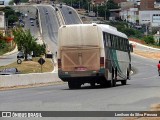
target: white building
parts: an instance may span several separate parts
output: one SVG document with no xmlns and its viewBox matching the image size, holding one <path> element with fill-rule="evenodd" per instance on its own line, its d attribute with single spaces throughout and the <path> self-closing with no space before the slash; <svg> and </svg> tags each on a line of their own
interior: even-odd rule
<svg viewBox="0 0 160 120">
<path fill-rule="evenodd" d="M 138 8 L 130 8 L 128 9 L 121 10 L 120 15 L 121 19 L 132 23 L 136 23 L 136 22 L 138 19 L 138 14 L 137 16 Z"/>
<path fill-rule="evenodd" d="M 152 26 L 150 27 L 160 27 L 160 10 L 147 10 L 145 11 L 139 11 L 139 23 L 142 24 L 147 24 Z"/>
</svg>

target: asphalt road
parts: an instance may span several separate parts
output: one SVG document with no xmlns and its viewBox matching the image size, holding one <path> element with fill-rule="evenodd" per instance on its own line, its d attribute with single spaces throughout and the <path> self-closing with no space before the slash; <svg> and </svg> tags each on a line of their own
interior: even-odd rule
<svg viewBox="0 0 160 120">
<path fill-rule="evenodd" d="M 160 87 L 160 82 L 156 67 L 157 61 L 140 57 L 132 54 L 132 65 L 136 70 L 135 74 L 132 75 L 132 79 L 128 81 L 127 85 L 123 86 L 119 83 L 117 87 L 109 88 L 101 88 L 98 86 L 93 89 L 87 84 L 80 89 L 76 90 L 69 90 L 67 84 L 33 88 L 27 89 L 22 89 L 7 91 L 0 91 L 0 110 L 7 111 L 15 110 L 20 111 L 30 110 L 35 111 L 33 110 L 44 111 L 59 111 L 57 110 L 64 111 L 102 111 L 135 111 L 150 110 L 150 105 L 155 103 L 159 103 L 160 99 L 160 93 L 159 95 Z M 53 77 L 48 79 L 54 79 Z"/>
<path fill-rule="evenodd" d="M 34 19 L 32 24 L 30 20 L 31 17 L 34 18 L 36 17 L 36 8 L 32 6 L 17 6 L 19 7 L 15 6 L 11 6 L 16 10 L 22 12 L 24 14 L 26 14 L 27 12 L 28 17 L 24 17 L 23 22 L 24 20 L 25 24 L 24 29 L 29 30 L 30 30 L 31 34 L 36 38 L 38 38 L 40 36 L 39 29 L 36 24 L 36 19 L 35 21 Z M 4 66 L 12 63 L 17 61 L 17 56 L 18 52 L 14 52 L 16 53 L 8 54 L 10 55 L 0 56 L 0 66 Z"/>
<path fill-rule="evenodd" d="M 74 9 L 68 6 L 64 5 L 62 5 L 62 8 L 60 8 L 62 14 L 64 18 L 65 24 L 81 24 L 82 23 L 79 17 Z M 69 11 L 71 11 L 71 14 L 69 14 Z"/>
<path fill-rule="evenodd" d="M 47 46 L 52 53 L 55 53 L 57 50 L 57 42 L 58 30 L 59 26 L 58 21 L 56 16 L 56 12 L 54 8 L 50 5 L 41 5 L 37 6 L 39 10 L 40 14 L 42 29 L 42 36 L 44 41 L 46 42 Z M 48 12 L 48 14 L 45 13 Z"/>
<path fill-rule="evenodd" d="M 0 66 L 4 66 L 10 64 L 14 62 L 16 62 L 17 58 L 17 54 L 18 52 L 14 53 L 13 54 L 0 56 Z"/>
<path fill-rule="evenodd" d="M 75 90 L 69 90 L 67 84 L 49 86 L 25 89 L 12 90 L 8 91 L 0 91 L 0 110 L 3 111 L 43 111 L 74 111 L 115 111 L 113 110 L 120 111 L 135 111 L 150 110 L 150 105 L 152 104 L 159 103 L 160 99 L 160 93 L 159 95 L 160 87 L 160 79 L 158 75 L 157 68 L 157 61 L 155 60 L 148 59 L 132 54 L 132 65 L 134 69 L 134 73 L 131 77 L 131 80 L 128 81 L 128 84 L 123 86 L 119 83 L 117 87 L 109 88 L 101 88 L 98 86 L 93 89 L 88 84 L 84 85 L 81 89 Z M 44 8 L 43 6 L 39 6 L 40 11 L 42 15 L 44 21 L 42 27 L 46 33 L 45 32 L 44 37 L 48 35 L 49 36 L 53 36 L 46 30 L 53 30 L 56 34 L 55 28 L 48 28 L 48 23 L 49 25 L 54 24 L 45 19 L 51 19 L 50 21 L 54 22 L 54 16 L 55 15 L 46 17 L 45 12 L 47 8 L 49 14 L 54 14 L 52 9 L 48 8 L 50 7 Z M 65 120 L 74 120 L 75 118 L 55 118 L 54 119 L 58 120 L 60 119 Z M 105 118 L 85 118 L 88 119 L 92 119 L 98 120 L 96 119 L 106 120 Z M 55 44 L 56 41 L 46 37 L 46 38 Z M 84 118 L 76 118 L 77 119 L 81 120 L 82 119 L 84 120 Z M 106 119 L 111 119 L 115 120 L 115 118 L 108 118 Z M 53 118 L 46 118 L 48 120 Z M 55 79 L 53 78 L 47 78 L 50 79 Z M 52 16 L 53 18 L 49 18 Z M 57 21 L 54 25 L 56 25 Z"/>
</svg>

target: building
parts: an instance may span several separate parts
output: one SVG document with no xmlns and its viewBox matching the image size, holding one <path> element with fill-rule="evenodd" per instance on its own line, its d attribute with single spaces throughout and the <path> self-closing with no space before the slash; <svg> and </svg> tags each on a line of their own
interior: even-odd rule
<svg viewBox="0 0 160 120">
<path fill-rule="evenodd" d="M 144 11 L 139 11 L 139 23 L 142 24 L 150 25 L 152 27 L 160 27 L 160 10 L 148 10 Z"/>
<path fill-rule="evenodd" d="M 141 11 L 146 10 L 154 10 L 155 8 L 154 9 L 154 4 L 156 0 L 141 0 L 140 5 L 140 9 Z"/>
<path fill-rule="evenodd" d="M 155 4 L 158 4 L 160 1 L 158 0 L 141 0 L 139 14 L 139 23 L 141 24 L 145 24 L 151 27 L 160 27 L 160 9 L 156 8 L 155 9 Z"/>
</svg>

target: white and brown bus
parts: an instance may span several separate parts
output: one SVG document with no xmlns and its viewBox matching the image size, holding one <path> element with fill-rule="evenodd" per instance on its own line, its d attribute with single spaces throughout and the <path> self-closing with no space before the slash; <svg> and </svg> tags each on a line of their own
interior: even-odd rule
<svg viewBox="0 0 160 120">
<path fill-rule="evenodd" d="M 116 28 L 109 25 L 97 24 L 77 24 L 75 25 L 65 25 L 60 27 L 58 33 L 58 74 L 60 79 L 68 83 L 70 89 L 80 88 L 83 83 L 90 83 L 92 87 L 96 84 L 99 84 L 104 87 L 107 86 L 116 86 L 116 82 L 121 81 L 122 85 L 126 85 L 127 81 L 130 77 L 131 64 L 130 47 L 128 39 L 126 35 L 116 30 Z"/>
</svg>

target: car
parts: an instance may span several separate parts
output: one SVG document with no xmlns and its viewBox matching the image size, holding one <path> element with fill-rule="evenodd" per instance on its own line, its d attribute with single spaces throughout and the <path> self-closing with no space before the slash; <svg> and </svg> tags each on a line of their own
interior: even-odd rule
<svg viewBox="0 0 160 120">
<path fill-rule="evenodd" d="M 17 59 L 21 58 L 24 59 L 24 53 L 20 51 L 17 55 Z"/>
<path fill-rule="evenodd" d="M 34 26 L 34 24 L 31 24 L 31 26 Z"/>
<path fill-rule="evenodd" d="M 55 8 L 56 11 L 58 11 L 58 8 Z"/>
<path fill-rule="evenodd" d="M 72 14 L 72 11 L 69 11 L 69 14 Z"/>
<path fill-rule="evenodd" d="M 48 11 L 46 11 L 46 14 L 48 14 Z"/>
<path fill-rule="evenodd" d="M 4 68 L 6 69 L 2 69 L 0 72 L 0 75 L 7 75 L 20 74 L 20 71 L 16 68 Z"/>
<path fill-rule="evenodd" d="M 33 20 L 30 20 L 30 23 L 33 23 Z"/>
<path fill-rule="evenodd" d="M 26 17 L 28 17 L 28 15 L 26 14 L 23 15 Z"/>
<path fill-rule="evenodd" d="M 30 21 L 31 19 L 32 21 L 36 19 L 32 17 L 30 17 Z"/>
<path fill-rule="evenodd" d="M 28 61 L 32 61 L 32 56 L 28 54 L 27 55 L 27 59 Z"/>
<path fill-rule="evenodd" d="M 60 8 L 62 8 L 62 4 L 60 4 Z"/>
</svg>

